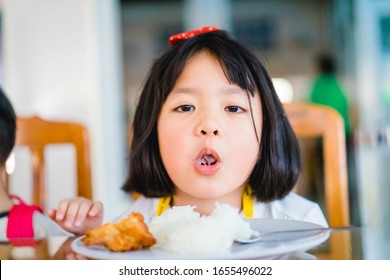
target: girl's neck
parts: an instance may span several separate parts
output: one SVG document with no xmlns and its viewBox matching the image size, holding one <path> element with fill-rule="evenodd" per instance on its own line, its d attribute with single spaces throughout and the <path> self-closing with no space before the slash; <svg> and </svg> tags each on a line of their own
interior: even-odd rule
<svg viewBox="0 0 390 280">
<path fill-rule="evenodd" d="M 214 211 L 216 202 L 223 204 L 228 204 L 236 208 L 240 211 L 242 210 L 242 197 L 245 187 L 246 186 L 242 186 L 231 193 L 222 197 L 209 198 L 207 199 L 194 197 L 180 191 L 175 195 L 173 195 L 172 206 L 197 206 L 194 210 L 202 215 L 209 215 Z"/>
</svg>

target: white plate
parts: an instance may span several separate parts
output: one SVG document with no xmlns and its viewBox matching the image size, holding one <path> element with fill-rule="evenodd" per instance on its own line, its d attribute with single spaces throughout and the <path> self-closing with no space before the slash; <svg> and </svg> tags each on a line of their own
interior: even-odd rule
<svg viewBox="0 0 390 280">
<path fill-rule="evenodd" d="M 73 251 L 81 255 L 94 259 L 120 259 L 124 260 L 131 259 L 143 260 L 148 259 L 262 259 L 279 258 L 284 255 L 294 252 L 307 250 L 316 246 L 322 243 L 328 239 L 330 234 L 329 231 L 320 231 L 317 233 L 312 234 L 302 233 L 301 237 L 298 233 L 294 233 L 295 239 L 286 241 L 270 240 L 267 242 L 262 242 L 250 244 L 234 244 L 229 251 L 220 254 L 206 255 L 189 255 L 172 253 L 165 251 L 154 249 L 149 249 L 125 252 L 113 252 L 101 246 L 85 246 L 81 240 L 81 237 L 73 241 L 71 246 Z M 258 231 L 260 234 L 270 232 L 300 229 L 313 229 L 317 228 L 321 229 L 322 227 L 316 224 L 306 222 L 289 220 L 267 219 L 248 219 L 253 229 Z"/>
</svg>

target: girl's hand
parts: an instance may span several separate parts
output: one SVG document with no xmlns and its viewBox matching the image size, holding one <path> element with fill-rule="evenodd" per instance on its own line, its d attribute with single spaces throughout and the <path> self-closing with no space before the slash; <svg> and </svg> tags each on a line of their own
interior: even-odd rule
<svg viewBox="0 0 390 280">
<path fill-rule="evenodd" d="M 83 235 L 87 230 L 95 228 L 101 226 L 102 222 L 103 212 L 103 206 L 101 202 L 93 202 L 89 200 L 82 197 L 78 197 L 78 198 L 62 200 L 59 204 L 58 209 L 49 209 L 48 213 L 49 217 L 57 223 L 66 230 L 75 234 L 79 235 Z"/>
</svg>

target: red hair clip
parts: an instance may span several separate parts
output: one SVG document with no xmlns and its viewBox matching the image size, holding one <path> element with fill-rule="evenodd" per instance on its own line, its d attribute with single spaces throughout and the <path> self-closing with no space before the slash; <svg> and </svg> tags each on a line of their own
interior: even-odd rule
<svg viewBox="0 0 390 280">
<path fill-rule="evenodd" d="M 181 41 L 182 41 L 197 35 L 199 34 L 211 32 L 215 31 L 220 30 L 219 28 L 211 26 L 206 26 L 199 29 L 189 31 L 177 34 L 171 36 L 168 41 L 170 45 L 174 45 Z"/>
</svg>

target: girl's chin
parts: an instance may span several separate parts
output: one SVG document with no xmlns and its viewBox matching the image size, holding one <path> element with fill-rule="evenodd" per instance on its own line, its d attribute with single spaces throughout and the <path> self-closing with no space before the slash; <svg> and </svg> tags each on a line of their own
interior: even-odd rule
<svg viewBox="0 0 390 280">
<path fill-rule="evenodd" d="M 231 192 L 221 191 L 220 187 L 213 188 L 213 187 L 202 188 L 204 189 L 202 190 L 198 187 L 194 186 L 193 190 L 197 190 L 196 191 L 192 191 L 184 190 L 177 192 L 176 193 L 175 197 L 179 196 L 180 197 L 190 199 L 194 201 L 201 201 L 201 199 L 203 204 L 206 200 L 210 200 L 210 202 L 215 202 L 220 200 L 227 196 L 231 195 Z"/>
</svg>

